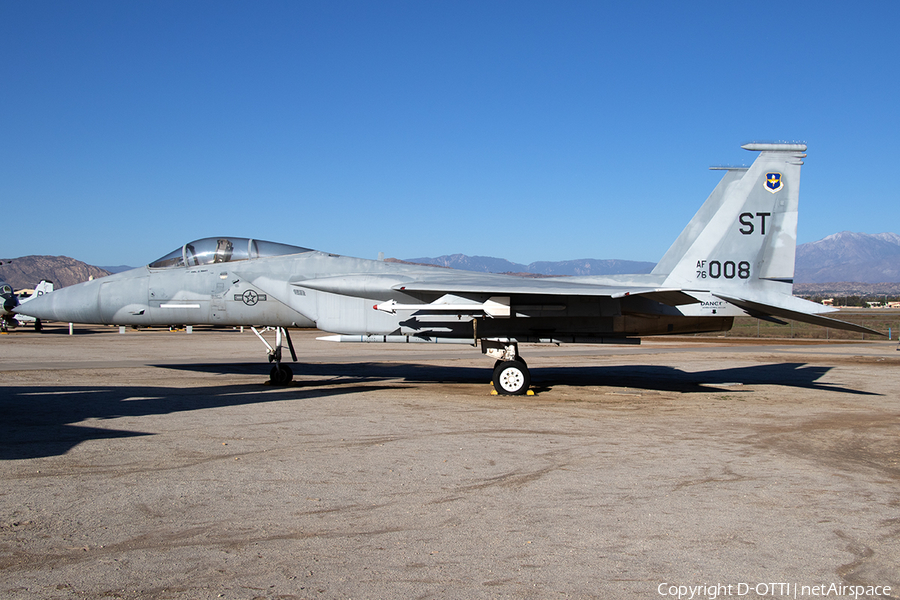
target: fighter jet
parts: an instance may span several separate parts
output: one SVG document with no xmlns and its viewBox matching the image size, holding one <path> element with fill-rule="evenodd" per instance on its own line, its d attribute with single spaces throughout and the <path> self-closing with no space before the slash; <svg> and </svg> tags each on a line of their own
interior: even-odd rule
<svg viewBox="0 0 900 600">
<path fill-rule="evenodd" d="M 742 148 L 759 153 L 750 168 L 724 168 L 724 177 L 650 274 L 533 279 L 509 275 L 468 272 L 347 257 L 304 248 L 244 238 L 214 237 L 188 243 L 146 266 L 59 290 L 16 310 L 36 317 L 69 322 L 147 326 L 179 324 L 251 325 L 269 349 L 271 383 L 285 385 L 292 379 L 291 369 L 280 360 L 283 340 L 292 348 L 287 327 L 313 327 L 335 334 L 318 339 L 337 342 L 459 343 L 477 346 L 494 361 L 493 384 L 499 395 L 525 394 L 530 386 L 530 372 L 519 351 L 519 343 L 639 344 L 641 336 L 728 331 L 736 316 L 751 316 L 781 323 L 786 318 L 838 329 L 875 333 L 869 329 L 821 315 L 834 309 L 792 296 L 800 177 L 806 145 L 751 143 Z M 255 328 L 264 325 L 277 330 L 274 349 Z"/>
<path fill-rule="evenodd" d="M 0 280 L 0 294 L 3 298 L 2 319 L 0 326 L 5 333 L 10 325 L 14 327 L 23 323 L 32 323 L 36 331 L 41 331 L 42 327 L 41 320 L 27 315 L 13 313 L 15 308 L 28 301 L 53 291 L 53 282 L 49 280 L 43 280 L 32 290 L 23 290 L 13 293 L 13 288 L 4 281 Z"/>
<path fill-rule="evenodd" d="M 52 292 L 54 288 L 54 283 L 50 280 L 44 279 L 32 290 L 20 290 L 16 292 L 20 306 L 25 303 L 30 301 L 36 298 Z M 24 314 L 17 314 L 16 319 L 20 324 L 27 323 L 31 323 L 36 331 L 41 331 L 43 327 L 41 320 Z"/>
</svg>

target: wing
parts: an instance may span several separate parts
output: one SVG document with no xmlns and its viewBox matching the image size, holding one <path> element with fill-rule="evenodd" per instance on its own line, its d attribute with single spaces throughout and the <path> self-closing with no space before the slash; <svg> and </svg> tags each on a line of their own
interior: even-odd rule
<svg viewBox="0 0 900 600">
<path fill-rule="evenodd" d="M 671 306 L 699 303 L 697 299 L 679 289 L 649 286 L 619 286 L 601 285 L 564 278 L 550 278 L 536 279 L 505 275 L 450 271 L 446 273 L 432 273 L 417 275 L 374 274 L 338 276 L 291 281 L 292 285 L 320 291 L 357 297 L 389 300 L 397 292 L 423 299 L 436 296 L 456 295 L 523 296 L 533 295 L 556 296 L 604 297 L 616 299 L 639 296 Z"/>
</svg>

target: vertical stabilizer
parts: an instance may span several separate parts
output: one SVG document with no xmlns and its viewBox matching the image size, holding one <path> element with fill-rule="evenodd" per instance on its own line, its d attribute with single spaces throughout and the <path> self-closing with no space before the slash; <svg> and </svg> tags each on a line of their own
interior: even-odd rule
<svg viewBox="0 0 900 600">
<path fill-rule="evenodd" d="M 799 195 L 800 169 L 806 148 L 804 144 L 754 144 L 741 146 L 747 150 L 761 152 L 747 171 L 730 170 L 654 270 L 656 274 L 667 274 L 665 285 L 685 289 L 712 291 L 720 290 L 743 297 L 760 297 L 770 292 L 790 295 L 793 281 Z"/>
<path fill-rule="evenodd" d="M 652 274 L 666 275 L 672 272 L 684 255 L 719 209 L 726 197 L 726 193 L 731 186 L 741 179 L 749 168 L 743 167 L 716 167 L 712 170 L 726 170 L 725 174 L 711 194 L 653 270 Z"/>
<path fill-rule="evenodd" d="M 54 287 L 53 281 L 44 279 L 35 287 L 34 296 L 40 296 L 49 293 L 53 291 Z"/>
</svg>

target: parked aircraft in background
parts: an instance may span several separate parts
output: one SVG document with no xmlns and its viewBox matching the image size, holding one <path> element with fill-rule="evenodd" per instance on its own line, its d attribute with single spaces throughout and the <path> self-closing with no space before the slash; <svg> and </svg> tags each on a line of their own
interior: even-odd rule
<svg viewBox="0 0 900 600">
<path fill-rule="evenodd" d="M 268 326 L 276 328 L 276 347 L 269 347 L 272 383 L 285 384 L 293 378 L 290 368 L 281 362 L 281 348 L 289 327 L 314 327 L 335 334 L 318 339 L 340 342 L 459 343 L 480 345 L 483 353 L 496 360 L 492 381 L 499 394 L 524 394 L 530 386 L 530 372 L 519 352 L 519 343 L 640 343 L 640 336 L 728 331 L 735 317 L 748 315 L 776 322 L 786 318 L 838 329 L 876 333 L 869 329 L 821 315 L 835 310 L 792 296 L 801 167 L 805 144 L 751 144 L 742 147 L 760 153 L 749 168 L 725 168 L 722 180 L 650 274 L 533 279 L 509 275 L 467 272 L 346 257 L 298 247 L 242 238 L 207 238 L 188 243 L 149 265 L 63 289 L 18 308 L 17 312 L 59 321 L 129 325 L 194 324 Z"/>
<path fill-rule="evenodd" d="M 18 306 L 18 299 L 13 290 L 12 286 L 8 284 L 5 280 L 0 280 L 0 332 L 7 332 L 9 325 L 16 326 L 15 315 L 12 311 Z"/>
<path fill-rule="evenodd" d="M 0 281 L 0 293 L 3 299 L 2 326 L 2 331 L 6 331 L 10 325 L 14 327 L 23 323 L 33 323 L 35 330 L 40 331 L 42 328 L 41 320 L 27 315 L 13 313 L 14 309 L 23 303 L 53 291 L 53 282 L 48 280 L 43 280 L 32 290 L 21 290 L 14 293 L 12 287 L 4 281 Z"/>
<path fill-rule="evenodd" d="M 20 290 L 16 292 L 19 302 L 19 306 L 34 299 L 54 291 L 54 282 L 44 279 L 32 290 Z M 41 320 L 34 317 L 22 314 L 19 314 L 15 317 L 19 324 L 32 323 L 35 330 L 42 331 L 42 324 Z"/>
</svg>

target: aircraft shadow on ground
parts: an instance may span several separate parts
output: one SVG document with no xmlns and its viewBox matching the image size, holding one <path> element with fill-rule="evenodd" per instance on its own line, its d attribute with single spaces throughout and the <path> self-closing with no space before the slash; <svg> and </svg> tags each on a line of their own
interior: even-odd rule
<svg viewBox="0 0 900 600">
<path fill-rule="evenodd" d="M 318 399 L 379 390 L 401 389 L 410 384 L 425 384 L 423 391 L 440 389 L 439 384 L 483 384 L 487 389 L 491 369 L 485 368 L 407 363 L 369 363 L 289 363 L 297 378 L 290 386 L 279 388 L 264 386 L 268 378 L 269 365 L 256 363 L 196 364 L 156 365 L 160 368 L 215 374 L 259 375 L 259 383 L 184 388 L 159 386 L 130 387 L 112 386 L 73 387 L 65 386 L 5 387 L 0 402 L 0 461 L 61 455 L 83 441 L 149 435 L 153 433 L 76 425 L 86 420 L 145 416 L 287 400 Z M 740 388 L 725 384 L 775 385 L 862 395 L 879 395 L 818 381 L 832 368 L 801 363 L 775 363 L 723 369 L 712 369 L 690 372 L 667 366 L 642 365 L 586 367 L 532 367 L 532 386 L 539 395 L 561 385 L 584 387 L 610 386 L 641 390 L 689 393 L 739 392 Z"/>
<path fill-rule="evenodd" d="M 549 367 L 531 366 L 532 386 L 536 391 L 548 391 L 559 385 L 584 387 L 599 386 L 623 387 L 654 391 L 663 391 L 689 393 L 707 393 L 721 390 L 718 385 L 734 391 L 730 384 L 755 385 L 776 385 L 863 395 L 879 395 L 819 381 L 830 371 L 831 367 L 798 363 L 773 363 L 734 368 L 685 371 L 672 367 L 656 365 Z M 288 363 L 296 376 L 331 378 L 347 377 L 349 383 L 356 384 L 362 381 L 399 380 L 405 383 L 434 383 L 487 384 L 491 379 L 490 367 L 485 368 L 409 363 L 305 363 Z M 157 365 L 161 367 L 215 374 L 240 373 L 258 373 L 262 376 L 268 373 L 268 365 L 248 364 L 203 364 Z M 341 380 L 334 380 L 334 384 L 341 385 Z M 298 382 L 302 386 L 308 382 Z"/>
<path fill-rule="evenodd" d="M 290 400 L 331 397 L 397 387 L 363 380 L 348 380 L 339 387 L 320 389 L 314 386 L 274 388 L 263 386 L 262 376 L 258 385 L 229 385 L 185 388 L 156 386 L 144 387 L 99 386 L 83 387 L 60 386 L 4 387 L 0 405 L 0 460 L 14 460 L 61 455 L 84 441 L 152 435 L 154 433 L 75 425 L 89 419 L 108 419 L 166 414 L 189 411 Z"/>
</svg>

